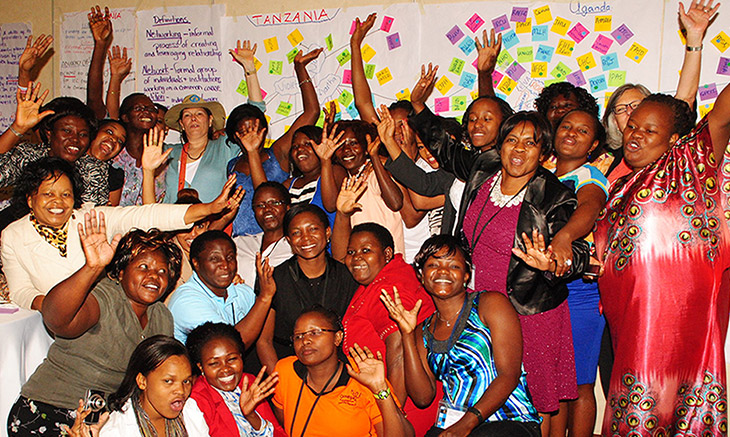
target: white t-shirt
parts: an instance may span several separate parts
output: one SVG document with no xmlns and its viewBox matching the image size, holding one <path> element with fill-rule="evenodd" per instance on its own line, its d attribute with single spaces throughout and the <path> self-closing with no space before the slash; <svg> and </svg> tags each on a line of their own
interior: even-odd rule
<svg viewBox="0 0 730 437">
<path fill-rule="evenodd" d="M 429 227 L 429 223 L 428 214 L 426 214 L 418 224 L 412 228 L 407 228 L 404 222 L 403 226 L 404 234 L 405 251 L 404 258 L 407 263 L 411 264 L 419 251 L 422 245 L 431 235 Z M 419 157 L 416 163 L 417 166 L 426 172 L 436 171 L 426 161 Z"/>
<path fill-rule="evenodd" d="M 111 414 L 108 421 L 100 431 L 100 437 L 126 437 L 141 436 L 132 405 L 131 399 L 126 402 L 121 411 L 116 411 Z M 189 398 L 184 405 L 182 413 L 185 425 L 189 437 L 209 437 L 209 429 L 207 425 L 203 414 L 194 399 Z"/>
<path fill-rule="evenodd" d="M 256 253 L 260 250 L 263 238 L 263 232 L 258 234 L 237 236 L 233 238 L 236 245 L 238 268 L 238 273 L 247 285 L 254 288 L 257 275 L 255 260 L 256 258 Z M 268 257 L 270 266 L 275 267 L 292 257 L 292 251 L 285 236 L 276 242 L 269 245 L 262 253 L 262 257 Z"/>
<path fill-rule="evenodd" d="M 194 161 L 186 163 L 185 182 L 191 185 L 199 166 L 201 159 L 199 159 Z"/>
</svg>

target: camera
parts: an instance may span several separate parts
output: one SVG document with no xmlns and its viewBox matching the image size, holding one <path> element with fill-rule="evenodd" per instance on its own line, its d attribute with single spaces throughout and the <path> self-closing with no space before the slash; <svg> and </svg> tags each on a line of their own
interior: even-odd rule
<svg viewBox="0 0 730 437">
<path fill-rule="evenodd" d="M 83 421 L 87 424 L 97 424 L 101 415 L 106 409 L 105 393 L 97 390 L 87 389 L 84 399 L 84 409 L 88 409 L 91 411 Z"/>
</svg>

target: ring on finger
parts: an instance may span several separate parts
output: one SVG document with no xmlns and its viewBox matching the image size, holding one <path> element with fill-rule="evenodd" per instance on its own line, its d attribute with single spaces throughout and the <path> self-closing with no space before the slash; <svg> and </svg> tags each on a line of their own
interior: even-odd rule
<svg viewBox="0 0 730 437">
<path fill-rule="evenodd" d="M 567 267 L 570 267 L 572 265 L 572 261 L 571 259 L 567 259 L 564 261 L 564 265 Z"/>
</svg>

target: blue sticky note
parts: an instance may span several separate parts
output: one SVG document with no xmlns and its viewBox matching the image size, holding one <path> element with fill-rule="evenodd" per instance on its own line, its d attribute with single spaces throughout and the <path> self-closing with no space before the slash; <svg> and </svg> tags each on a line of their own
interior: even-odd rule
<svg viewBox="0 0 730 437">
<path fill-rule="evenodd" d="M 459 45 L 459 47 L 466 56 L 470 55 L 475 49 L 475 41 L 470 38 L 465 38 Z"/>
<path fill-rule="evenodd" d="M 538 48 L 535 56 L 535 60 L 541 62 L 551 62 L 555 49 L 554 47 L 544 45 L 540 44 Z"/>
<path fill-rule="evenodd" d="M 548 41 L 548 25 L 540 25 L 538 26 L 532 26 L 532 41 Z"/>
<path fill-rule="evenodd" d="M 521 42 L 520 41 L 513 29 L 509 31 L 502 34 L 502 41 L 504 49 L 508 50 Z"/>
<path fill-rule="evenodd" d="M 459 86 L 460 86 L 467 89 L 472 89 L 476 81 L 477 77 L 475 74 L 467 72 L 463 72 L 459 82 Z"/>
<path fill-rule="evenodd" d="M 589 79 L 590 89 L 592 93 L 603 91 L 607 89 L 607 84 L 606 79 L 604 75 L 600 75 Z"/>
<path fill-rule="evenodd" d="M 619 62 L 618 57 L 616 52 L 601 56 L 601 61 L 603 72 L 619 68 Z"/>
<path fill-rule="evenodd" d="M 359 118 L 359 114 L 355 106 L 354 100 L 346 109 L 352 119 L 357 119 Z"/>
<path fill-rule="evenodd" d="M 507 101 L 507 95 L 497 92 L 495 92 L 495 96 L 506 101 Z"/>
</svg>

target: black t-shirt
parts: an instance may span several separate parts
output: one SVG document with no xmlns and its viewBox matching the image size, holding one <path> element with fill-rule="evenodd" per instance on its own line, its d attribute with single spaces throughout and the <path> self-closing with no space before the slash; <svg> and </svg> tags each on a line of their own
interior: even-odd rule
<svg viewBox="0 0 730 437">
<path fill-rule="evenodd" d="M 124 179 L 125 177 L 124 170 L 116 167 L 110 166 L 109 169 L 109 188 L 110 192 L 112 192 L 122 188 L 124 184 Z"/>
</svg>

